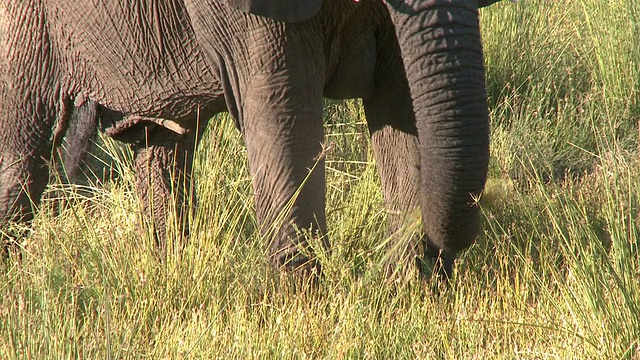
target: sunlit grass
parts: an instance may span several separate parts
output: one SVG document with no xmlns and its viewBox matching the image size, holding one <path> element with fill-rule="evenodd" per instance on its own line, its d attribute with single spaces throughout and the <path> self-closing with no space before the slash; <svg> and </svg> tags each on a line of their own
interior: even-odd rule
<svg viewBox="0 0 640 360">
<path fill-rule="evenodd" d="M 245 149 L 239 134 L 226 115 L 213 119 L 197 154 L 195 171 L 199 201 L 190 239 L 184 248 L 169 246 L 167 260 L 159 263 L 152 240 L 138 229 L 140 208 L 134 193 L 130 151 L 107 140 L 102 145 L 115 176 L 79 185 L 52 184 L 20 257 L 14 255 L 0 265 L 0 358 L 383 358 L 470 359 L 640 359 L 640 261 L 638 132 L 640 83 L 640 3 L 636 0 L 586 0 L 568 1 L 520 0 L 516 5 L 507 1 L 481 11 L 492 122 L 490 178 L 482 198 L 483 230 L 476 244 L 460 257 L 452 284 L 437 294 L 420 282 L 408 282 L 392 287 L 384 282 L 380 267 L 386 237 L 385 214 L 361 105 L 356 101 L 326 103 L 327 178 L 327 210 L 332 251 L 321 256 L 326 275 L 316 291 L 296 294 L 270 266 L 256 222 Z"/>
</svg>

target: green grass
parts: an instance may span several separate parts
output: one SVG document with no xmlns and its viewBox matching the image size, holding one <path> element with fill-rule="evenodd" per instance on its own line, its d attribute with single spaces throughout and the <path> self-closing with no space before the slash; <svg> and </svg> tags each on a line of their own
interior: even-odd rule
<svg viewBox="0 0 640 360">
<path fill-rule="evenodd" d="M 214 120 L 197 155 L 197 187 L 200 198 L 192 239 L 181 253 L 169 247 L 167 262 L 157 262 L 152 241 L 136 230 L 140 212 L 133 190 L 133 175 L 127 150 L 106 140 L 104 152 L 114 157 L 115 178 L 85 187 L 53 183 L 34 224 L 34 232 L 25 241 L 21 259 L 14 256 L 0 266 L 0 358 L 295 358 L 554 359 L 640 359 L 640 162 L 638 158 L 638 123 L 640 117 L 640 0 L 522 0 L 517 4 L 504 2 L 481 11 L 492 122 L 492 154 L 489 180 L 481 202 L 484 217 L 483 230 L 476 244 L 461 256 L 451 286 L 436 295 L 429 287 L 413 281 L 393 288 L 385 285 L 380 269 L 386 220 L 360 102 L 327 102 L 327 141 L 334 145 L 328 155 L 328 216 L 333 252 L 321 256 L 327 275 L 317 291 L 304 294 L 293 293 L 269 266 L 255 221 L 244 147 L 230 120 L 223 115 Z"/>
</svg>

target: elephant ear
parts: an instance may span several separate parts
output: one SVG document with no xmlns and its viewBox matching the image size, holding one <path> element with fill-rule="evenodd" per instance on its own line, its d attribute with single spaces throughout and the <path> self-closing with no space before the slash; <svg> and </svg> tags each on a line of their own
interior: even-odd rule
<svg viewBox="0 0 640 360">
<path fill-rule="evenodd" d="M 218 0 L 231 8 L 256 15 L 267 17 L 277 21 L 288 22 L 299 22 L 311 18 L 319 11 L 322 4 L 322 0 Z"/>
</svg>

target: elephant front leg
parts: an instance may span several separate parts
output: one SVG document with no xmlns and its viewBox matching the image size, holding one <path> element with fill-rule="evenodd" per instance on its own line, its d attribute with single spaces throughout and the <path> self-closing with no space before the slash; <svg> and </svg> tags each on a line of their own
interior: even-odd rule
<svg viewBox="0 0 640 360">
<path fill-rule="evenodd" d="M 388 239 L 384 261 L 385 271 L 388 278 L 403 277 L 399 274 L 408 274 L 416 269 L 416 264 L 420 264 L 423 248 L 421 240 L 419 195 L 420 161 L 415 123 L 411 101 L 401 65 L 395 68 L 396 74 L 390 73 L 379 74 L 386 79 L 376 83 L 385 85 L 377 88 L 372 96 L 363 100 L 364 107 L 379 175 L 381 180 L 382 190 L 388 217 Z"/>
<path fill-rule="evenodd" d="M 328 248 L 328 242 L 324 236 L 326 232 L 325 205 L 325 171 L 322 150 L 323 132 L 321 86 L 307 83 L 280 84 L 270 79 L 264 79 L 268 83 L 258 87 L 255 81 L 263 81 L 255 77 L 245 99 L 243 129 L 254 186 L 256 210 L 262 233 L 268 243 L 266 248 L 274 267 L 301 273 L 305 277 L 311 274 L 318 274 L 320 270 L 318 262 L 313 258 L 309 243 L 309 237 L 319 239 L 324 247 Z M 277 92 L 283 96 L 274 97 Z"/>
<path fill-rule="evenodd" d="M 134 146 L 136 175 L 136 190 L 142 202 L 142 206 L 161 254 L 165 254 L 168 236 L 187 236 L 189 231 L 189 221 L 195 207 L 195 192 L 191 184 L 193 156 L 199 132 L 191 132 L 181 135 L 161 127 L 155 127 L 147 131 L 145 140 L 139 144 Z"/>
<path fill-rule="evenodd" d="M 219 71 L 219 76 L 224 87 L 227 106 L 242 132 L 245 140 L 254 188 L 257 219 L 266 242 L 266 248 L 274 267 L 305 274 L 319 271 L 319 265 L 309 251 L 309 238 L 319 239 L 326 248 L 324 161 L 321 156 L 323 135 L 322 118 L 322 92 L 325 77 L 323 40 L 320 23 L 310 21 L 290 24 L 229 10 L 215 0 L 186 3 L 199 42 L 210 65 Z M 229 34 L 230 43 L 219 42 L 220 34 Z M 242 27 L 242 33 L 233 33 L 235 22 Z"/>
<path fill-rule="evenodd" d="M 374 73 L 376 86 L 371 96 L 363 100 L 364 107 L 379 175 L 381 180 L 382 190 L 389 221 L 388 226 L 386 253 L 384 257 L 384 264 L 386 276 L 391 279 L 409 276 L 416 270 L 427 278 L 435 271 L 445 275 L 450 274 L 453 263 L 453 258 L 445 260 L 437 250 L 425 240 L 421 222 L 420 195 L 420 156 L 415 116 L 410 93 L 398 45 L 392 28 L 388 28 L 385 32 L 380 32 L 377 39 L 380 48 Z"/>
</svg>

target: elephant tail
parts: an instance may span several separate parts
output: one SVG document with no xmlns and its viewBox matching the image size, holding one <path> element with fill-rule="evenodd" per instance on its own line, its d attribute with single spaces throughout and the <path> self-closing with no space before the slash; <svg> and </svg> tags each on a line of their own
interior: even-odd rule
<svg viewBox="0 0 640 360">
<path fill-rule="evenodd" d="M 97 133 L 98 121 L 98 104 L 88 99 L 84 104 L 73 109 L 69 126 L 65 136 L 66 144 L 63 155 L 63 160 L 67 179 L 71 180 L 77 178 L 81 166 L 87 153 L 91 150 L 93 142 Z"/>
</svg>

